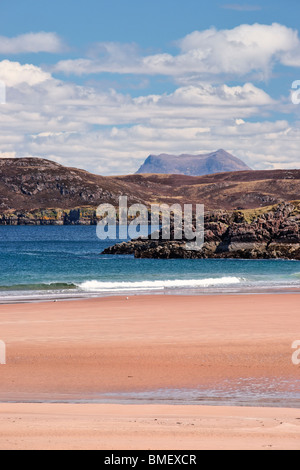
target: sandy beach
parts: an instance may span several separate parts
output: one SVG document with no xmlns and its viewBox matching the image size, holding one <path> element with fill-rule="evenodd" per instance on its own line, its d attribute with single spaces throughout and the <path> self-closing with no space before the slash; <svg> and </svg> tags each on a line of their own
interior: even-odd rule
<svg viewBox="0 0 300 470">
<path fill-rule="evenodd" d="M 292 364 L 292 343 L 300 337 L 299 294 L 268 295 L 175 296 L 147 296 L 117 297 L 73 301 L 7 305 L 0 305 L 0 339 L 6 343 L 7 364 L 0 367 L 0 448 L 63 448 L 144 449 L 257 448 L 300 448 L 300 416 L 298 408 L 262 407 L 227 407 L 187 406 L 167 404 L 100 404 L 109 392 L 117 396 L 123 393 L 138 394 L 159 389 L 218 389 L 235 388 L 242 381 L 263 385 L 269 382 L 283 394 L 299 387 L 300 367 Z M 73 403 L 84 399 L 91 403 Z M 51 401 L 68 402 L 64 403 L 46 403 Z"/>
<path fill-rule="evenodd" d="M 136 405 L 44 404 L 0 404 L 0 449 L 34 449 L 38 450 L 49 449 L 146 450 L 233 450 L 237 449 L 260 450 L 299 449 L 299 425 L 300 415 L 299 410 L 262 408 L 214 407 L 154 405 Z"/>
</svg>

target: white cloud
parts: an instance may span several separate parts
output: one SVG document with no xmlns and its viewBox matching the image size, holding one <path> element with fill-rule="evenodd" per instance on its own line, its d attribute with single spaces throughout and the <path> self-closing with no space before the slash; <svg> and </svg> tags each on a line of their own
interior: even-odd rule
<svg viewBox="0 0 300 470">
<path fill-rule="evenodd" d="M 241 76 L 256 71 L 261 71 L 266 78 L 275 62 L 283 62 L 287 54 L 292 54 L 296 52 L 300 45 L 298 32 L 277 23 L 271 25 L 254 24 L 252 25 L 242 25 L 230 30 L 222 30 L 218 31 L 214 28 L 202 32 L 196 31 L 188 35 L 178 42 L 181 52 L 181 56 L 186 62 L 199 61 L 202 71 L 214 74 L 234 74 Z"/>
<path fill-rule="evenodd" d="M 97 45 L 104 53 L 99 57 L 60 61 L 54 68 L 54 72 L 62 72 L 67 74 L 84 75 L 106 72 L 124 74 L 166 75 L 179 79 L 193 75 L 201 79 L 221 76 L 242 77 L 255 73 L 259 73 L 261 78 L 268 78 L 275 64 L 279 63 L 283 65 L 300 66 L 300 58 L 299 54 L 300 42 L 297 31 L 280 24 L 274 23 L 270 25 L 256 24 L 250 25 L 244 24 L 232 29 L 224 30 L 219 30 L 212 28 L 202 31 L 196 31 L 176 42 L 180 52 L 176 55 L 164 53 L 143 56 L 134 45 L 121 45 L 117 43 L 104 43 Z"/>
<path fill-rule="evenodd" d="M 298 32 L 279 24 L 265 25 L 241 25 L 229 30 L 211 29 L 193 32 L 177 42 L 178 55 L 164 53 L 143 55 L 135 44 L 104 43 L 96 44 L 89 50 L 87 58 L 59 62 L 53 70 L 77 75 L 106 72 L 146 75 L 164 75 L 173 77 L 178 86 L 174 92 L 134 97 L 113 90 L 98 90 L 90 86 L 79 86 L 69 81 L 58 80 L 49 72 L 35 65 L 3 60 L 0 64 L 0 79 L 5 83 L 7 94 L 6 104 L 0 106 L 0 156 L 38 156 L 54 160 L 66 165 L 82 167 L 101 174 L 133 173 L 149 153 L 201 153 L 223 148 L 242 158 L 253 168 L 299 168 L 300 124 L 274 118 L 276 112 L 287 113 L 288 120 L 299 108 L 288 103 L 288 97 L 276 100 L 253 82 L 253 76 L 269 77 L 275 64 L 300 67 L 300 44 Z M 13 53 L 46 51 L 55 52 L 62 50 L 63 44 L 57 35 L 50 33 L 40 33 L 9 39 L 0 37 L 0 51 L 9 50 Z M 240 86 L 226 85 L 227 78 L 239 79 Z"/>
<path fill-rule="evenodd" d="M 286 120 L 272 120 L 274 110 L 284 110 L 285 103 L 272 99 L 266 92 L 249 82 L 239 86 L 199 84 L 179 87 L 172 93 L 133 97 L 111 90 L 107 92 L 59 80 L 34 65 L 22 65 L 18 62 L 2 61 L 0 65 L 0 72 L 7 80 L 7 103 L 0 106 L 0 156 L 38 156 L 54 160 L 66 165 L 79 167 L 104 174 L 134 173 L 149 153 L 199 153 L 223 148 L 242 158 L 253 168 L 299 167 L 300 132 L 296 124 L 292 125 Z M 295 106 L 291 105 L 291 109 L 296 110 Z"/>
<path fill-rule="evenodd" d="M 179 88 L 171 95 L 171 99 L 178 104 L 188 103 L 195 106 L 204 105 L 225 106 L 228 102 L 231 107 L 238 106 L 249 108 L 249 106 L 257 106 L 274 105 L 275 101 L 265 92 L 255 86 L 251 83 L 247 83 L 242 86 L 234 86 L 230 87 L 226 85 L 217 86 L 207 85 L 208 84 L 203 85 L 183 87 Z"/>
<path fill-rule="evenodd" d="M 34 53 L 44 52 L 49 53 L 59 53 L 65 50 L 66 48 L 62 40 L 56 33 L 39 32 L 37 33 L 29 33 L 10 38 L 4 36 L 0 36 L 0 54 L 11 54 Z"/>
<path fill-rule="evenodd" d="M 34 86 L 52 78 L 50 74 L 41 70 L 40 68 L 30 64 L 22 65 L 17 62 L 12 62 L 8 60 L 3 60 L 5 61 L 0 62 L 0 78 L 3 83 L 8 87 L 14 87 L 22 83 L 27 84 L 30 86 Z"/>
<path fill-rule="evenodd" d="M 16 152 L 0 152 L 0 158 L 15 158 L 16 156 Z"/>
</svg>

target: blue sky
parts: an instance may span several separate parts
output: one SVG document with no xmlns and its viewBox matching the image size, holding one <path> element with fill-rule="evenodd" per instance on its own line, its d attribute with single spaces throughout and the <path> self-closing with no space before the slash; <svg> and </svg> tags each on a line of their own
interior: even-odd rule
<svg viewBox="0 0 300 470">
<path fill-rule="evenodd" d="M 299 2 L 295 0 L 281 1 L 244 1 L 154 0 L 150 2 L 115 0 L 66 0 L 47 2 L 43 0 L 0 0 L 0 80 L 6 87 L 6 104 L 0 104 L 0 157 L 38 156 L 103 174 L 133 173 L 150 153 L 200 153 L 225 148 L 256 169 L 287 168 L 300 168 L 299 106 L 291 102 L 291 83 L 300 78 Z"/>
<path fill-rule="evenodd" d="M 79 48 L 92 42 L 103 41 L 137 42 L 144 47 L 165 47 L 167 43 L 184 36 L 195 30 L 205 29 L 214 26 L 221 29 L 226 28 L 232 28 L 242 23 L 250 23 L 257 22 L 267 24 L 279 22 L 296 29 L 299 24 L 299 2 L 295 0 L 264 0 L 239 2 L 234 0 L 212 0 L 208 2 L 197 0 L 154 0 L 148 2 L 137 0 L 54 0 L 50 2 L 43 0 L 1 0 L 1 29 L 2 35 L 13 36 L 30 31 L 54 31 L 61 35 L 72 45 Z"/>
</svg>

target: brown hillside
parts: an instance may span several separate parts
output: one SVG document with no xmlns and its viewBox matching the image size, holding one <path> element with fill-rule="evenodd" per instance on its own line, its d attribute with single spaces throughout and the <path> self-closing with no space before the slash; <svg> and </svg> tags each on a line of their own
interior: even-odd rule
<svg viewBox="0 0 300 470">
<path fill-rule="evenodd" d="M 248 171 L 225 173 L 196 177 L 181 175 L 135 175 L 120 177 L 118 179 L 124 182 L 133 183 L 143 188 L 145 192 L 150 192 L 152 200 L 168 200 L 168 202 L 174 201 L 185 203 L 196 202 L 205 204 L 207 209 L 234 209 L 238 208 L 249 209 L 300 199 L 300 170 L 266 170 L 264 171 Z"/>
<path fill-rule="evenodd" d="M 282 202 L 300 199 L 300 170 L 248 171 L 225 173 L 196 177 L 180 175 L 133 175 L 114 177 L 106 177 L 95 175 L 83 170 L 72 168 L 68 168 L 50 161 L 36 158 L 25 158 L 21 159 L 0 159 L 0 213 L 16 210 L 25 211 L 32 211 L 38 209 L 56 208 L 69 209 L 80 207 L 96 207 L 102 203 L 109 203 L 117 205 L 119 196 L 124 195 L 128 196 L 130 204 L 137 202 L 149 204 L 155 202 L 178 203 L 204 203 L 207 209 L 234 209 L 238 208 L 247 209 L 268 206 Z"/>
</svg>

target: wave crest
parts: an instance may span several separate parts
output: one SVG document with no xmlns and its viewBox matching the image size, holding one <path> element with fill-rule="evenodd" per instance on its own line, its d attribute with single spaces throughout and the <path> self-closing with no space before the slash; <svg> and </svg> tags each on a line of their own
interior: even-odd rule
<svg viewBox="0 0 300 470">
<path fill-rule="evenodd" d="M 85 291 L 114 291 L 116 290 L 120 291 L 125 290 L 160 290 L 176 288 L 200 288 L 238 284 L 243 280 L 237 277 L 223 277 L 221 278 L 191 279 L 189 280 L 161 280 L 151 281 L 125 282 L 109 282 L 95 281 L 97 280 L 82 282 L 78 287 Z"/>
</svg>

